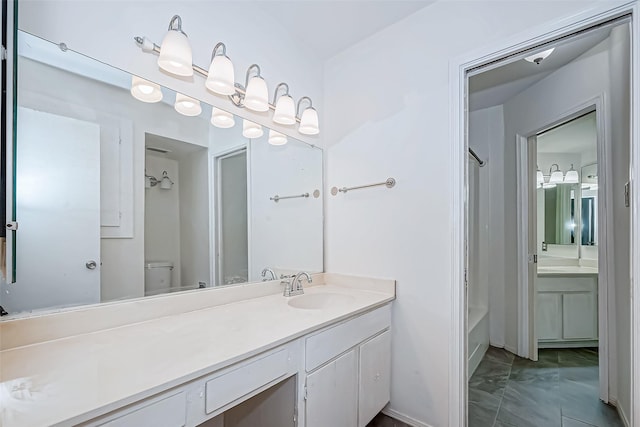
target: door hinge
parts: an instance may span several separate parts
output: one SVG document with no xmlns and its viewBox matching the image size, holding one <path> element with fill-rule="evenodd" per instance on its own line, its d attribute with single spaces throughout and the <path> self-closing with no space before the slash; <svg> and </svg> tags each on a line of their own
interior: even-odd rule
<svg viewBox="0 0 640 427">
<path fill-rule="evenodd" d="M 625 207 L 630 207 L 631 197 L 631 181 L 629 181 L 625 184 L 624 189 L 624 193 Z"/>
<path fill-rule="evenodd" d="M 538 260 L 538 255 L 536 254 L 530 254 L 528 257 L 528 262 L 531 263 L 537 264 Z"/>
<path fill-rule="evenodd" d="M 18 223 L 17 221 L 13 221 L 6 224 L 6 228 L 10 230 L 17 231 L 18 229 Z"/>
<path fill-rule="evenodd" d="M 308 389 L 305 385 L 304 389 L 304 393 L 303 396 L 304 400 L 307 400 L 308 398 Z"/>
<path fill-rule="evenodd" d="M 7 54 L 7 50 L 4 45 L 0 45 L 0 60 L 6 60 L 8 55 Z"/>
</svg>

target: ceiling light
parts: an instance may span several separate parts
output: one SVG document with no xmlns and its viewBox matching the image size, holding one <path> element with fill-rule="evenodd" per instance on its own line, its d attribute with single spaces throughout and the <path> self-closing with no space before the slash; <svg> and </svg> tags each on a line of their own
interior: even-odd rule
<svg viewBox="0 0 640 427">
<path fill-rule="evenodd" d="M 274 94 L 273 103 L 275 106 L 275 111 L 273 117 L 273 122 L 285 125 L 291 125 L 296 123 L 295 104 L 293 99 L 289 94 L 289 86 L 285 83 L 281 83 L 276 86 Z M 285 87 L 285 93 L 278 98 L 278 92 L 281 87 Z"/>
<path fill-rule="evenodd" d="M 250 139 L 254 139 L 263 136 L 264 133 L 261 125 L 258 124 L 245 119 L 243 121 L 243 136 Z"/>
<path fill-rule="evenodd" d="M 219 128 L 230 128 L 234 126 L 235 122 L 233 114 L 223 110 L 213 107 L 212 112 L 211 123 L 215 126 Z"/>
<path fill-rule="evenodd" d="M 563 181 L 563 174 L 560 170 L 558 165 L 557 164 L 553 164 L 550 169 L 550 173 L 549 184 L 553 184 L 562 183 Z M 556 167 L 556 171 L 552 171 L 552 170 L 554 166 Z"/>
<path fill-rule="evenodd" d="M 251 110 L 259 112 L 265 112 L 269 110 L 268 93 L 267 85 L 264 79 L 262 78 L 260 68 L 257 64 L 253 64 L 248 69 L 246 75 L 246 90 L 244 100 L 244 106 Z M 250 78 L 251 70 L 256 70 L 257 74 Z"/>
<path fill-rule="evenodd" d="M 300 124 L 298 129 L 300 133 L 307 135 L 315 135 L 319 133 L 319 129 L 318 116 L 317 111 L 313 108 L 311 99 L 308 97 L 304 97 L 299 100 L 297 108 L 299 114 L 301 103 L 305 100 L 309 101 L 309 106 L 303 111 L 300 117 Z"/>
<path fill-rule="evenodd" d="M 177 92 L 176 96 L 176 100 L 174 106 L 175 110 L 181 114 L 188 116 L 198 116 L 202 110 L 200 105 L 200 101 Z"/>
<path fill-rule="evenodd" d="M 270 130 L 268 140 L 269 144 L 278 146 L 281 145 L 285 145 L 287 142 L 287 136 L 274 130 Z"/>
<path fill-rule="evenodd" d="M 168 31 L 163 40 L 160 48 L 160 52 L 158 60 L 159 67 L 170 73 L 180 76 L 193 76 L 192 56 L 192 52 L 190 44 L 186 35 L 182 30 L 182 24 L 180 16 L 176 15 L 171 20 L 169 26 Z"/>
<path fill-rule="evenodd" d="M 571 168 L 566 174 L 564 178 L 564 183 L 574 184 L 579 182 L 579 178 L 578 173 L 574 168 L 573 164 L 571 164 Z"/>
<path fill-rule="evenodd" d="M 526 57 L 524 59 L 529 62 L 539 64 L 551 54 L 555 49 L 556 48 L 551 48 Z"/>
<path fill-rule="evenodd" d="M 163 95 L 160 87 L 158 84 L 150 82 L 137 76 L 132 75 L 131 93 L 133 97 L 143 102 L 152 103 L 158 102 L 162 100 Z"/>
<path fill-rule="evenodd" d="M 233 95 L 236 91 L 235 85 L 234 68 L 230 58 L 226 56 L 226 46 L 222 43 L 218 43 L 214 48 L 212 52 L 211 61 L 205 85 L 208 89 L 218 94 L 225 95 Z M 217 51 L 220 47 L 223 51 L 218 56 Z"/>
</svg>

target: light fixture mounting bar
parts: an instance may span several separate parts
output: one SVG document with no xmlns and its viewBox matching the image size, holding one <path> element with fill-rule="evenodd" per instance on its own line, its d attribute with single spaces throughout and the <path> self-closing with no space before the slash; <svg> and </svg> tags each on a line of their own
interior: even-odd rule
<svg viewBox="0 0 640 427">
<path fill-rule="evenodd" d="M 136 36 L 134 39 L 137 45 L 145 52 L 152 52 L 158 55 L 160 54 L 160 46 L 159 46 L 145 37 Z M 206 79 L 208 76 L 208 71 L 205 69 L 195 64 L 192 64 L 193 71 Z M 244 97 L 246 93 L 245 89 L 242 85 L 235 83 L 236 92 L 242 97 Z M 269 109 L 275 112 L 275 104 L 268 103 Z M 296 116 L 295 118 L 297 123 L 300 123 L 300 117 Z M 237 104 L 234 101 L 235 106 L 242 106 Z M 235 95 L 230 95 L 231 98 Z"/>
</svg>

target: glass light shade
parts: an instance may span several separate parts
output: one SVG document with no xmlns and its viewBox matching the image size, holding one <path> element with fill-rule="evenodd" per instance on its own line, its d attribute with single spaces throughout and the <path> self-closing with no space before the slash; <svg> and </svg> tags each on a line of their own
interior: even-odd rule
<svg viewBox="0 0 640 427">
<path fill-rule="evenodd" d="M 161 180 L 160 183 L 160 188 L 163 189 L 171 189 L 173 184 L 169 178 L 169 177 L 165 175 Z"/>
<path fill-rule="evenodd" d="M 197 116 L 201 113 L 202 109 L 198 100 L 192 98 L 180 93 L 177 93 L 174 107 L 176 111 L 183 115 L 190 116 Z"/>
<path fill-rule="evenodd" d="M 221 128 L 230 128 L 234 126 L 235 122 L 233 114 L 217 108 L 213 107 L 212 112 L 211 123 L 215 126 Z"/>
<path fill-rule="evenodd" d="M 150 82 L 137 76 L 132 76 L 132 80 L 131 93 L 133 97 L 143 102 L 152 103 L 158 102 L 162 100 L 163 96 L 160 86 L 158 84 Z"/>
<path fill-rule="evenodd" d="M 159 67 L 170 73 L 180 76 L 193 76 L 192 59 L 192 52 L 190 44 L 185 34 L 179 31 L 173 30 L 169 30 L 162 41 L 158 62 Z"/>
<path fill-rule="evenodd" d="M 269 110 L 268 93 L 267 84 L 263 78 L 256 76 L 250 79 L 247 85 L 244 101 L 244 106 L 251 110 L 259 112 L 265 112 Z"/>
<path fill-rule="evenodd" d="M 270 130 L 268 140 L 269 144 L 278 146 L 280 145 L 284 145 L 287 143 L 287 139 L 286 135 L 283 134 L 273 130 Z"/>
<path fill-rule="evenodd" d="M 242 131 L 243 136 L 250 139 L 254 139 L 263 136 L 264 133 L 261 125 L 258 124 L 245 119 L 243 122 L 243 133 Z"/>
<path fill-rule="evenodd" d="M 563 181 L 563 175 L 561 171 L 554 171 L 553 173 L 552 171 L 549 181 L 549 183 L 552 184 L 562 183 Z"/>
<path fill-rule="evenodd" d="M 578 171 L 572 169 L 568 171 L 567 172 L 564 178 L 564 182 L 572 184 L 580 182 L 579 181 Z"/>
<path fill-rule="evenodd" d="M 151 181 L 151 177 L 149 176 L 145 176 L 145 188 L 148 189 L 152 187 Z"/>
<path fill-rule="evenodd" d="M 553 48 L 528 56 L 524 58 L 526 61 L 538 64 L 549 56 L 555 49 L 556 48 Z"/>
<path fill-rule="evenodd" d="M 295 105 L 294 101 L 292 97 L 288 95 L 284 95 L 277 99 L 273 120 L 274 122 L 285 125 L 290 125 L 295 124 L 296 120 L 295 115 Z"/>
<path fill-rule="evenodd" d="M 300 121 L 299 132 L 306 135 L 315 135 L 319 133 L 318 115 L 316 110 L 311 107 L 304 109 Z"/>
<path fill-rule="evenodd" d="M 556 187 L 556 184 L 554 183 L 546 183 L 542 185 L 542 188 L 547 189 Z"/>
<path fill-rule="evenodd" d="M 205 85 L 210 91 L 223 95 L 232 95 L 236 92 L 235 87 L 234 67 L 230 59 L 223 55 L 218 55 L 213 58 L 208 71 L 208 76 Z"/>
<path fill-rule="evenodd" d="M 543 184 L 544 184 L 544 178 L 543 174 L 541 170 L 537 170 L 536 176 L 536 180 L 538 185 Z"/>
</svg>

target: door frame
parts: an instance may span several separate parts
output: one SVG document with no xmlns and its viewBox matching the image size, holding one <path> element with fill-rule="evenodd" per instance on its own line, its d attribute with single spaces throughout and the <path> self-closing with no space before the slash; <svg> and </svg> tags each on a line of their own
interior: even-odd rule
<svg viewBox="0 0 640 427">
<path fill-rule="evenodd" d="M 465 265 L 465 237 L 467 158 L 468 143 L 467 136 L 468 115 L 467 72 L 475 68 L 605 22 L 626 15 L 631 15 L 631 105 L 631 181 L 637 183 L 631 187 L 631 295 L 640 295 L 640 280 L 632 280 L 640 275 L 640 223 L 633 218 L 640 218 L 640 118 L 638 114 L 640 108 L 640 30 L 635 22 L 640 13 L 640 8 L 636 0 L 622 5 L 598 4 L 582 12 L 538 26 L 451 60 L 449 66 L 450 114 L 450 160 L 453 165 L 450 169 L 451 197 L 450 208 L 452 244 L 451 253 L 451 335 L 449 373 L 449 427 L 466 426 L 467 410 L 467 359 L 466 350 L 467 334 L 465 309 L 466 305 L 464 277 Z M 640 339 L 634 339 L 640 332 L 640 298 L 631 298 L 631 403 L 636 396 L 640 397 Z M 640 420 L 640 405 L 633 405 L 630 409 L 630 426 L 634 425 L 634 420 Z"/>
<path fill-rule="evenodd" d="M 538 351 L 536 316 L 536 307 L 537 283 L 529 279 L 529 241 L 531 222 L 530 212 L 536 208 L 529 206 L 531 187 L 531 175 L 528 156 L 529 139 L 549 129 L 570 121 L 592 111 L 596 112 L 597 157 L 599 184 L 598 217 L 598 283 L 597 287 L 599 352 L 599 389 L 600 399 L 609 403 L 609 291 L 609 284 L 614 282 L 611 276 L 613 269 L 608 268 L 614 263 L 612 250 L 613 244 L 613 217 L 612 184 L 610 178 L 612 173 L 611 154 L 611 147 L 606 128 L 608 113 L 605 107 L 605 93 L 574 107 L 560 115 L 560 119 L 545 124 L 537 129 L 516 136 L 517 162 L 517 181 L 518 203 L 517 209 L 518 245 L 518 356 L 537 361 Z"/>
</svg>

